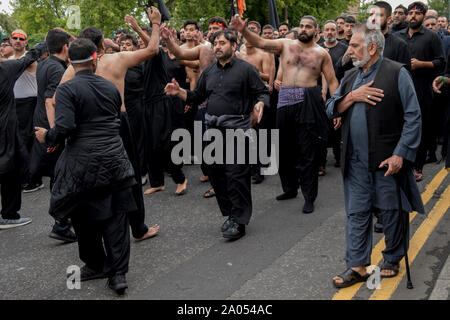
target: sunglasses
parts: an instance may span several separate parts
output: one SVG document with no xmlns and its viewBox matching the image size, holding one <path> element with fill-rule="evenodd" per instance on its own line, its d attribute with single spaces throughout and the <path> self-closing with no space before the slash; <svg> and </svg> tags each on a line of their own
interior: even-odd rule
<svg viewBox="0 0 450 320">
<path fill-rule="evenodd" d="M 5 43 L 6 44 L 1 44 L 1 47 L 4 48 L 11 46 L 11 44 Z"/>
<path fill-rule="evenodd" d="M 12 37 L 12 39 L 17 41 L 18 40 L 23 41 L 27 40 L 25 38 L 17 37 Z"/>
</svg>

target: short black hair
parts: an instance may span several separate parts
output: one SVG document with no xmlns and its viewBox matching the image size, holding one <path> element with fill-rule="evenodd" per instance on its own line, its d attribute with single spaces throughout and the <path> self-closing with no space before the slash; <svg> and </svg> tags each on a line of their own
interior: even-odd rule
<svg viewBox="0 0 450 320">
<path fill-rule="evenodd" d="M 347 16 L 345 19 L 345 23 L 352 23 L 356 24 L 356 19 L 352 16 Z"/>
<path fill-rule="evenodd" d="M 152 28 L 147 26 L 141 26 L 141 29 L 146 32 L 149 36 L 151 36 L 152 30 Z"/>
<path fill-rule="evenodd" d="M 223 35 L 231 44 L 232 46 L 235 42 L 237 45 L 237 38 L 234 32 L 227 30 L 223 30 L 216 32 L 211 38 L 211 43 L 214 44 L 215 39 L 221 35 Z"/>
<path fill-rule="evenodd" d="M 345 23 L 346 16 L 345 15 L 341 15 L 339 16 L 334 20 L 337 22 L 337 20 L 341 19 L 344 20 Z"/>
<path fill-rule="evenodd" d="M 291 28 L 290 25 L 286 22 L 282 22 L 279 26 L 279 28 L 283 25 L 287 26 L 288 30 L 292 29 Z"/>
<path fill-rule="evenodd" d="M 95 44 L 89 39 L 85 38 L 78 38 L 72 42 L 69 48 L 69 57 L 73 64 L 73 61 L 82 60 L 86 59 L 93 55 L 97 50 L 97 48 Z M 84 63 L 76 64 L 79 66 L 88 66 L 91 62 L 92 61 L 88 61 Z"/>
<path fill-rule="evenodd" d="M 298 37 L 298 32 L 297 31 L 292 29 L 293 30 L 289 30 L 291 31 L 287 32 L 285 36 L 287 36 L 289 34 L 293 33 L 295 37 L 296 40 Z"/>
<path fill-rule="evenodd" d="M 420 1 L 416 1 L 412 3 L 408 6 L 408 12 L 414 8 L 417 8 L 423 12 L 423 15 L 425 15 L 428 10 L 428 6 L 424 3 Z"/>
<path fill-rule="evenodd" d="M 187 20 L 184 24 L 183 27 L 185 30 L 186 28 L 186 26 L 189 25 L 194 25 L 196 30 L 199 30 L 200 29 L 199 26 L 198 22 L 192 19 Z"/>
<path fill-rule="evenodd" d="M 62 49 L 64 45 L 69 45 L 69 40 L 71 36 L 71 35 L 61 30 L 55 29 L 51 29 L 47 34 L 45 39 L 48 47 L 49 54 L 56 54 L 61 53 Z"/>
<path fill-rule="evenodd" d="M 263 29 L 262 27 L 262 30 L 271 29 L 273 32 L 275 29 L 272 25 L 268 24 L 267 25 L 264 25 Z"/>
<path fill-rule="evenodd" d="M 259 22 L 255 21 L 249 21 L 247 25 L 255 24 L 257 26 L 258 30 L 261 30 L 261 26 Z"/>
<path fill-rule="evenodd" d="M 128 40 L 131 40 L 133 45 L 133 46 L 138 47 L 138 43 L 137 39 L 134 36 L 127 34 L 124 35 L 120 37 L 120 42 Z"/>
<path fill-rule="evenodd" d="M 92 26 L 86 28 L 81 31 L 79 37 L 81 38 L 85 38 L 90 40 L 94 43 L 98 50 L 100 49 L 103 42 L 103 35 L 102 31 L 99 28 Z"/>
<path fill-rule="evenodd" d="M 388 3 L 385 1 L 378 1 L 374 3 L 373 6 L 377 6 L 377 7 L 385 9 L 387 17 L 390 17 L 392 14 L 392 6 Z"/>
<path fill-rule="evenodd" d="M 120 29 L 116 31 L 115 34 L 117 35 L 122 33 L 125 34 L 131 34 L 128 30 L 124 29 Z"/>
<path fill-rule="evenodd" d="M 318 24 L 317 20 L 314 16 L 310 15 L 305 15 L 307 16 L 303 16 L 300 20 L 301 23 L 301 20 L 306 19 L 312 20 L 314 23 L 314 27 L 317 28 L 318 28 L 319 25 Z"/>
<path fill-rule="evenodd" d="M 217 17 L 213 17 L 209 20 L 208 25 L 215 23 L 220 23 L 226 28 L 224 29 L 228 28 L 228 24 L 225 19 L 219 16 L 215 16 Z"/>
<path fill-rule="evenodd" d="M 407 8 L 400 4 L 400 5 L 395 8 L 395 10 L 400 8 L 401 9 L 403 10 L 405 15 L 409 14 L 408 13 L 408 12 Z"/>
</svg>

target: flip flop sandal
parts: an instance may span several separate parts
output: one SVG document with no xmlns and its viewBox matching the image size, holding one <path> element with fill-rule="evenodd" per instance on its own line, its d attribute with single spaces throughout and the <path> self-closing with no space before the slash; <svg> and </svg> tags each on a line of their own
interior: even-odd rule
<svg viewBox="0 0 450 320">
<path fill-rule="evenodd" d="M 336 283 L 333 279 L 333 285 L 337 288 L 345 288 L 353 285 L 359 282 L 366 282 L 367 280 L 370 276 L 371 275 L 367 273 L 366 275 L 362 276 L 357 272 L 350 268 L 348 268 L 345 272 L 337 276 L 340 277 L 343 281 L 343 283 Z"/>
<path fill-rule="evenodd" d="M 394 274 L 388 276 L 381 274 L 381 278 L 391 278 L 397 276 L 399 272 L 399 263 L 391 263 L 385 260 L 384 259 L 381 269 L 381 273 L 383 270 L 387 270 L 394 271 Z"/>
<path fill-rule="evenodd" d="M 204 198 L 211 198 L 215 196 L 216 195 L 214 191 L 210 190 L 209 190 L 204 194 Z"/>
<path fill-rule="evenodd" d="M 326 175 L 326 171 L 325 168 L 319 168 L 318 172 L 318 176 L 324 176 Z"/>
</svg>

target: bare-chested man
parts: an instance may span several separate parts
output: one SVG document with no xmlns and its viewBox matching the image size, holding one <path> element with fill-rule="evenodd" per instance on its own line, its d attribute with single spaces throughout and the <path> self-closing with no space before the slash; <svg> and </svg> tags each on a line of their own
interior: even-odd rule
<svg viewBox="0 0 450 320">
<path fill-rule="evenodd" d="M 282 86 L 279 93 L 277 116 L 277 126 L 279 130 L 280 144 L 280 157 L 279 172 L 284 193 L 277 197 L 277 201 L 296 197 L 298 193 L 299 179 L 305 202 L 303 213 L 311 213 L 314 209 L 314 202 L 317 196 L 318 186 L 317 166 L 316 161 L 317 143 L 319 139 L 326 139 L 327 133 L 327 121 L 321 91 L 317 84 L 317 79 L 323 74 L 332 93 L 337 89 L 338 83 L 335 77 L 332 62 L 328 53 L 314 42 L 317 25 L 316 19 L 311 16 L 304 16 L 300 22 L 298 40 L 283 39 L 273 40 L 262 39 L 246 28 L 246 22 L 236 15 L 232 20 L 232 26 L 242 33 L 248 42 L 255 46 L 276 54 L 280 54 L 280 62 L 283 72 Z"/>
<path fill-rule="evenodd" d="M 155 56 L 159 50 L 159 28 L 161 21 L 161 15 L 157 8 L 153 7 L 148 9 L 149 18 L 152 23 L 152 32 L 148 45 L 145 49 L 134 51 L 125 51 L 118 53 L 106 55 L 104 50 L 103 35 L 99 28 L 91 27 L 86 28 L 80 33 L 80 37 L 87 38 L 94 42 L 98 49 L 98 60 L 96 74 L 112 82 L 118 89 L 121 94 L 122 100 L 124 102 L 124 87 L 126 74 L 129 69 Z M 143 240 L 152 237 L 158 233 L 159 229 L 158 225 L 149 228 L 144 224 L 145 216 L 145 210 L 143 202 L 142 190 L 139 183 L 133 190 L 138 209 L 138 211 L 128 215 L 133 235 L 136 241 Z M 122 136 L 125 147 L 135 170 L 137 181 L 140 182 L 140 171 L 138 159 L 131 159 L 133 153 L 134 145 L 127 145 L 126 140 L 131 136 L 125 132 L 126 137 Z M 69 66 L 64 75 L 61 83 L 68 81 L 74 77 L 75 73 L 73 67 Z M 148 35 L 139 28 L 136 32 L 144 39 L 148 39 Z M 128 123 L 124 118 L 123 121 L 124 125 Z M 122 110 L 124 112 L 125 108 L 123 103 Z M 130 128 L 122 128 L 124 131 Z M 127 142 L 131 144 L 132 140 Z"/>
<path fill-rule="evenodd" d="M 192 61 L 199 60 L 199 74 L 201 74 L 206 67 L 217 60 L 214 54 L 213 48 L 211 43 L 205 41 L 205 44 L 201 44 L 193 48 L 182 48 L 177 44 L 170 29 L 162 28 L 161 36 L 164 41 L 166 41 L 169 51 L 179 60 L 190 60 Z M 208 34 L 207 38 L 209 39 L 215 33 L 228 27 L 227 22 L 221 17 L 214 17 L 209 20 Z M 206 101 L 198 106 L 198 110 L 196 120 L 201 120 L 203 124 L 206 102 Z M 203 182 L 208 181 L 207 165 L 202 164 L 201 169 L 202 167 L 203 176 L 199 179 Z M 215 194 L 213 189 L 209 189 L 204 195 L 205 198 L 213 197 Z"/>
</svg>

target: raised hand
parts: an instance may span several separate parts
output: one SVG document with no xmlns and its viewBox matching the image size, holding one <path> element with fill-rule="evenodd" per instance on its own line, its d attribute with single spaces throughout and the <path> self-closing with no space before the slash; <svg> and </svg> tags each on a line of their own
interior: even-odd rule
<svg viewBox="0 0 450 320">
<path fill-rule="evenodd" d="M 165 41 L 169 40 L 169 39 L 171 35 L 171 31 L 164 25 L 166 24 L 162 24 L 160 28 L 160 33 L 161 39 Z"/>
<path fill-rule="evenodd" d="M 161 23 L 161 15 L 159 11 L 156 7 L 152 6 L 149 8 L 148 9 L 148 14 L 149 18 L 152 23 L 152 25 L 155 23 L 160 25 Z"/>
<path fill-rule="evenodd" d="M 231 26 L 235 29 L 240 32 L 242 32 L 245 30 L 247 23 L 248 18 L 245 21 L 241 19 L 239 15 L 237 13 L 231 20 Z"/>
<path fill-rule="evenodd" d="M 138 27 L 139 27 L 139 26 L 136 20 L 133 16 L 129 15 L 126 15 L 125 18 L 124 17 L 126 23 L 134 30 Z"/>
</svg>

